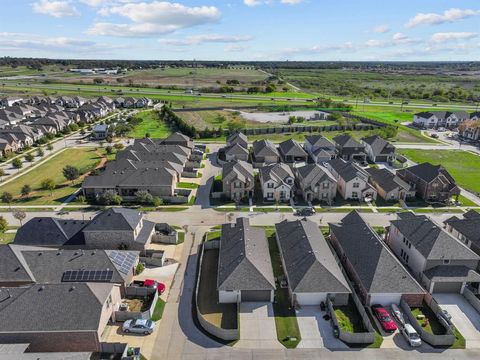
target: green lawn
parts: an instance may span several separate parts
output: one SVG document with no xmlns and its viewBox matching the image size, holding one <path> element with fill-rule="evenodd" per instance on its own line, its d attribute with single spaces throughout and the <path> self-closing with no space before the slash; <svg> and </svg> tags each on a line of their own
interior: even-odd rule
<svg viewBox="0 0 480 360">
<path fill-rule="evenodd" d="M 7 192 L 11 193 L 14 197 L 13 205 L 33 205 L 56 204 L 61 203 L 70 195 L 80 187 L 81 183 L 80 179 L 73 184 L 65 179 L 61 170 L 67 165 L 74 165 L 84 174 L 95 168 L 99 164 L 105 151 L 92 148 L 74 148 L 68 149 L 53 157 L 43 164 L 14 180 L 0 187 L 0 193 Z M 52 179 L 56 185 L 56 189 L 51 194 L 50 191 L 41 189 L 41 182 L 48 178 Z M 28 184 L 32 189 L 32 193 L 27 197 L 21 197 L 21 190 L 23 186 Z M 7 205 L 3 202 L 2 205 Z"/>
<path fill-rule="evenodd" d="M 0 233 L 0 244 L 7 244 L 13 242 L 13 241 L 15 237 L 16 233 Z"/>
<path fill-rule="evenodd" d="M 426 306 L 421 307 L 416 307 L 411 309 L 412 314 L 420 325 L 425 331 L 435 335 L 441 335 L 445 334 L 445 328 L 441 324 L 436 316 L 431 309 Z M 426 320 L 428 318 L 428 323 L 423 320 L 416 318 L 420 315 L 424 315 Z"/>
<path fill-rule="evenodd" d="M 157 116 L 157 113 L 152 111 L 145 111 L 138 113 L 135 117 L 142 122 L 135 126 L 133 130 L 127 135 L 135 138 L 143 138 L 148 133 L 151 138 L 164 138 L 168 137 L 171 133 L 171 131 L 167 124 Z"/>
<path fill-rule="evenodd" d="M 334 309 L 340 328 L 344 331 L 352 333 L 364 332 L 365 331 L 363 323 L 359 313 L 358 313 L 352 300 L 348 306 L 343 306 L 335 307 Z"/>
<path fill-rule="evenodd" d="M 435 165 L 440 164 L 446 168 L 455 179 L 458 185 L 468 190 L 476 193 L 480 193 L 480 183 L 479 179 L 480 169 L 480 157 L 471 153 L 459 150 L 427 150 L 401 149 L 400 152 L 411 160 L 417 163 L 429 162 Z"/>
<path fill-rule="evenodd" d="M 479 205 L 470 200 L 464 196 L 462 195 L 460 195 L 458 199 L 458 200 L 462 207 L 463 206 L 470 206 L 474 207 L 479 206 Z"/>
<path fill-rule="evenodd" d="M 159 321 L 162 318 L 166 302 L 160 298 L 158 298 L 158 300 L 151 318 L 151 320 L 155 321 Z"/>
<path fill-rule="evenodd" d="M 301 340 L 301 336 L 296 316 L 295 310 L 291 304 L 288 292 L 288 290 L 278 287 L 275 291 L 275 301 L 273 305 L 278 341 L 287 348 L 295 348 Z M 273 228 L 266 228 L 266 234 L 268 238 L 269 249 L 274 275 L 276 278 L 285 276 L 281 264 L 280 254 L 278 246 L 276 242 L 275 234 Z"/>
<path fill-rule="evenodd" d="M 179 182 L 176 185 L 177 188 L 190 189 L 196 189 L 200 186 L 199 185 L 195 183 Z"/>
<path fill-rule="evenodd" d="M 206 236 L 205 241 L 218 240 L 220 239 L 221 235 L 221 230 L 214 230 L 216 231 L 211 231 L 206 233 Z"/>
</svg>

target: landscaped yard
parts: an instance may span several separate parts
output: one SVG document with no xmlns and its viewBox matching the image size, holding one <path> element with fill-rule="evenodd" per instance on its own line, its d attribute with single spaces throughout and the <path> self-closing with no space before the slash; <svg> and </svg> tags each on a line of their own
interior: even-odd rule
<svg viewBox="0 0 480 360">
<path fill-rule="evenodd" d="M 159 321 L 162 318 L 166 302 L 160 298 L 159 297 L 156 305 L 154 309 L 153 316 L 152 314 L 151 320 L 155 321 Z"/>
<path fill-rule="evenodd" d="M 446 168 L 455 179 L 457 184 L 465 189 L 476 193 L 480 193 L 480 183 L 479 179 L 480 169 L 480 157 L 471 153 L 459 150 L 425 150 L 401 149 L 400 152 L 411 160 L 417 163 L 429 162 L 435 165 L 441 164 L 442 166 Z"/>
<path fill-rule="evenodd" d="M 63 176 L 62 169 L 67 165 L 72 165 L 78 168 L 82 175 L 94 169 L 102 160 L 105 155 L 105 151 L 92 148 L 72 148 L 64 151 L 45 162 L 45 163 L 14 180 L 0 187 L 0 194 L 7 192 L 11 193 L 14 198 L 13 204 L 17 205 L 21 204 L 28 205 L 58 204 L 63 202 L 74 192 L 81 186 L 81 179 L 77 179 L 74 184 Z M 46 179 L 52 179 L 57 187 L 52 191 L 41 189 L 41 182 Z M 33 191 L 27 196 L 21 196 L 21 190 L 24 185 L 29 185 Z M 7 205 L 3 202 L 2 205 Z"/>
<path fill-rule="evenodd" d="M 164 138 L 168 137 L 171 133 L 169 126 L 162 120 L 158 116 L 156 112 L 152 111 L 145 111 L 138 113 L 135 117 L 142 121 L 127 135 L 134 138 L 144 138 L 148 132 L 150 138 Z"/>
<path fill-rule="evenodd" d="M 200 186 L 198 184 L 192 183 L 182 182 L 178 182 L 176 185 L 177 188 L 190 189 L 196 189 Z"/>
<path fill-rule="evenodd" d="M 295 348 L 301 340 L 301 336 L 298 324 L 294 307 L 291 304 L 289 296 L 288 289 L 284 289 L 277 286 L 275 293 L 275 302 L 273 303 L 273 307 L 278 340 L 287 348 Z M 266 235 L 268 238 L 269 249 L 274 275 L 277 279 L 285 276 L 281 263 L 280 253 L 275 236 L 275 230 L 272 228 L 266 228 Z"/>
<path fill-rule="evenodd" d="M 354 301 L 349 301 L 349 304 L 346 306 L 342 306 L 334 307 L 335 314 L 337 318 L 340 327 L 343 331 L 353 333 L 366 332 L 360 315 L 355 307 Z"/>
<path fill-rule="evenodd" d="M 0 233 L 0 244 L 7 244 L 13 242 L 13 241 L 15 237 L 16 233 Z"/>
<path fill-rule="evenodd" d="M 206 233 L 206 236 L 205 241 L 218 240 L 220 240 L 221 234 L 221 230 L 214 230 L 216 231 L 211 231 Z"/>
<path fill-rule="evenodd" d="M 238 322 L 237 305 L 229 303 L 219 303 L 218 292 L 216 286 L 216 281 L 212 281 L 212 279 L 216 279 L 218 268 L 219 249 L 204 250 L 203 261 L 201 268 L 201 273 L 198 298 L 198 303 L 199 311 L 208 322 L 224 329 L 234 329 L 238 328 Z"/>
</svg>

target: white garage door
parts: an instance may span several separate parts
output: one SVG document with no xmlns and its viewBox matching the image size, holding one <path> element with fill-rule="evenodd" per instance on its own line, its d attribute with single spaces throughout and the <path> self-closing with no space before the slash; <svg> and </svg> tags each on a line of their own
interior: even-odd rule
<svg viewBox="0 0 480 360">
<path fill-rule="evenodd" d="M 401 298 L 401 294 L 372 294 L 370 300 L 370 305 L 381 304 L 379 305 L 385 306 L 389 306 L 394 303 L 398 305 L 400 302 Z"/>
<path fill-rule="evenodd" d="M 320 305 L 321 301 L 325 302 L 326 300 L 327 293 L 296 293 L 296 300 L 299 304 L 304 306 L 311 305 Z"/>
</svg>

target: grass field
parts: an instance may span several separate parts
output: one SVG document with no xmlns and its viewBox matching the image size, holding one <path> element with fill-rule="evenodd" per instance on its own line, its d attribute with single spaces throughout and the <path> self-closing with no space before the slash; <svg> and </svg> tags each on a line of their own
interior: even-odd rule
<svg viewBox="0 0 480 360">
<path fill-rule="evenodd" d="M 151 138 L 164 138 L 170 135 L 171 131 L 167 124 L 157 117 L 156 113 L 152 111 L 146 111 L 138 113 L 135 117 L 141 120 L 141 123 L 135 126 L 133 130 L 128 134 L 129 137 L 138 138 L 144 138 L 147 133 L 149 134 Z"/>
<path fill-rule="evenodd" d="M 458 185 L 468 190 L 476 193 L 480 193 L 480 183 L 479 179 L 480 169 L 480 157 L 470 153 L 459 150 L 425 150 L 401 149 L 400 152 L 408 158 L 417 163 L 429 162 L 435 165 L 440 164 L 446 168 L 455 179 Z"/>
<path fill-rule="evenodd" d="M 72 148 L 64 151 L 50 159 L 46 162 L 33 170 L 6 184 L 0 187 L 0 194 L 7 191 L 13 195 L 15 205 L 33 205 L 56 204 L 62 203 L 66 198 L 79 188 L 81 180 L 76 180 L 74 185 L 65 179 L 62 173 L 62 169 L 67 165 L 75 165 L 80 171 L 83 174 L 95 168 L 101 161 L 104 156 L 104 150 L 100 153 L 94 148 Z M 52 179 L 57 186 L 50 194 L 50 191 L 41 189 L 41 182 L 47 178 Z M 22 187 L 27 184 L 31 186 L 33 192 L 27 197 L 21 197 L 21 191 Z M 2 205 L 7 205 L 3 202 Z"/>
</svg>

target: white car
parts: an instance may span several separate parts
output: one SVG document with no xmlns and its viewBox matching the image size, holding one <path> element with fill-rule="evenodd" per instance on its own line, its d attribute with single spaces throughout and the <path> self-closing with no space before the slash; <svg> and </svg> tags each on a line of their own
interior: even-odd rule
<svg viewBox="0 0 480 360">
<path fill-rule="evenodd" d="M 397 304 L 392 304 L 391 309 L 392 307 L 392 313 L 395 318 L 402 326 L 405 325 L 405 322 L 402 311 L 400 309 Z"/>
<path fill-rule="evenodd" d="M 122 328 L 125 333 L 136 333 L 143 334 L 147 335 L 152 333 L 155 327 L 155 322 L 154 322 L 150 320 L 138 319 L 131 319 L 133 320 L 129 320 L 125 321 Z"/>
<path fill-rule="evenodd" d="M 407 323 L 400 331 L 405 338 L 409 345 L 413 347 L 417 347 L 421 346 L 422 342 L 420 337 L 413 327 L 413 326 Z"/>
</svg>

